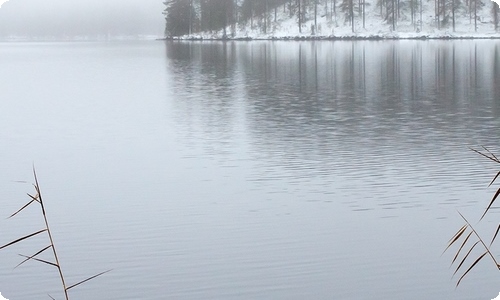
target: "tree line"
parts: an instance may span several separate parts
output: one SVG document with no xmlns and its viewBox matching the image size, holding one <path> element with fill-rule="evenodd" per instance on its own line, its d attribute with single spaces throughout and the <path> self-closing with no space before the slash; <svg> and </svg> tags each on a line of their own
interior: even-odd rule
<svg viewBox="0 0 500 300">
<path fill-rule="evenodd" d="M 416 31 L 421 31 L 423 24 L 423 1 L 434 5 L 435 26 L 439 29 L 444 28 L 451 28 L 455 31 L 456 19 L 467 17 L 477 30 L 477 22 L 481 20 L 478 11 L 485 5 L 484 0 L 377 0 L 373 3 L 366 3 L 366 0 L 166 0 L 164 13 L 166 20 L 166 36 L 178 36 L 200 32 L 207 32 L 223 30 L 223 37 L 235 34 L 237 24 L 258 28 L 264 33 L 272 32 L 279 10 L 291 17 L 296 17 L 298 29 L 302 32 L 305 22 L 313 21 L 310 29 L 313 34 L 318 30 L 317 23 L 319 17 L 326 17 L 331 24 L 338 25 L 338 23 L 349 24 L 354 32 L 357 18 L 365 29 L 366 8 L 375 4 L 380 18 L 395 30 L 404 13 L 411 21 Z M 499 6 L 494 3 L 491 11 L 494 28 L 498 29 L 499 19 Z"/>
</svg>

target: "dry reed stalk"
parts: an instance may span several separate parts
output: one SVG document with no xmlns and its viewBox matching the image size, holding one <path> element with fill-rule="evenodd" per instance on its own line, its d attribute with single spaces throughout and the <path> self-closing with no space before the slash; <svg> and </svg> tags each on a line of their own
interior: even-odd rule
<svg viewBox="0 0 500 300">
<path fill-rule="evenodd" d="M 454 275 L 460 270 L 472 252 L 478 243 L 484 250 L 468 267 L 457 281 L 456 287 L 458 287 L 462 280 L 479 262 L 484 257 L 488 255 L 498 270 L 500 270 L 500 264 L 498 263 L 490 249 L 500 230 L 500 226 L 499 224 L 494 235 L 489 245 L 487 245 L 468 220 L 459 212 L 458 212 L 465 223 L 452 237 L 449 241 L 445 251 L 449 249 L 453 245 L 461 241 L 460 245 L 456 252 L 451 264 L 453 265 L 457 260 L 464 248 L 469 248 L 458 264 L 453 274 Z M 500 160 L 489 150 L 483 146 L 483 150 L 481 151 L 471 148 L 471 150 L 496 163 L 500 163 Z M 500 188 L 498 188 L 481 217 L 479 221 L 481 221 L 497 199 L 500 194 Z M 493 178 L 488 187 L 495 183 L 495 182 L 500 175 L 500 170 Z"/>
<path fill-rule="evenodd" d="M 34 254 L 29 256 L 21 254 L 18 255 L 26 258 L 18 264 L 15 268 L 30 260 L 37 261 L 57 268 L 66 300 L 69 300 L 68 290 L 106 273 L 112 270 L 105 271 L 92 276 L 69 286 L 67 286 L 56 249 L 47 217 L 38 181 L 35 168 L 33 168 L 35 195 L 27 194 L 31 200 L 7 218 L 12 218 L 29 206 L 34 203 L 38 203 L 40 206 L 45 225 L 45 228 L 42 229 L 30 234 L 23 236 L 0 247 L 0 250 L 22 241 L 43 233 L 47 234 L 49 241 L 49 245 L 38 251 Z M 51 248 L 54 261 L 49 261 L 37 258 L 38 255 Z M 47 295 L 51 298 L 55 300 L 51 295 Z"/>
</svg>

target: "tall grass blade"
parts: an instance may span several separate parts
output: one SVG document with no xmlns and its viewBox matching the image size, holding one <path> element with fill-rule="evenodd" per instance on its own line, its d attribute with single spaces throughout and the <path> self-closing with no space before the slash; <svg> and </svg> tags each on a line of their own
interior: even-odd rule
<svg viewBox="0 0 500 300">
<path fill-rule="evenodd" d="M 17 211 L 8 217 L 8 219 L 13 217 L 23 210 L 35 201 L 36 200 L 32 200 L 26 204 L 21 208 Z"/>
<path fill-rule="evenodd" d="M 456 287 L 458 287 L 458 285 L 459 285 L 461 281 L 465 276 L 479 261 L 487 254 L 488 254 L 488 251 L 487 251 L 484 253 L 479 257 L 474 262 L 460 278 L 457 283 Z"/>
<path fill-rule="evenodd" d="M 55 298 L 53 298 L 50 294 L 46 294 L 53 300 L 55 300 Z"/>
<path fill-rule="evenodd" d="M 446 248 L 443 252 L 443 253 L 446 252 L 447 249 L 452 246 L 454 242 L 456 242 L 465 231 L 467 229 L 468 225 L 469 224 L 465 224 L 457 231 L 450 240 L 449 239 L 448 246 Z"/>
<path fill-rule="evenodd" d="M 453 274 L 454 276 L 457 273 L 467 258 L 474 248 L 479 242 L 478 240 L 476 243 L 474 243 L 467 253 L 463 258 L 459 265 L 458 266 Z"/>
<path fill-rule="evenodd" d="M 53 246 L 51 245 L 50 245 L 46 247 L 34 254 L 28 257 L 13 268 L 15 269 L 26 262 L 40 254 L 51 247 Z"/>
<path fill-rule="evenodd" d="M 493 243 L 496 237 L 500 230 L 500 224 L 499 224 L 495 233 L 491 241 L 489 247 L 490 245 L 490 248 Z"/>
<path fill-rule="evenodd" d="M 451 266 L 455 262 L 459 255 L 461 251 L 467 242 L 471 235 L 472 235 L 473 231 L 471 231 L 464 240 L 462 244 L 459 249 L 458 249 L 456 254 L 452 261 Z"/>
<path fill-rule="evenodd" d="M 482 152 L 472 148 L 468 148 L 471 150 L 481 155 L 482 156 L 487 158 L 495 162 L 500 163 L 500 161 L 493 156 L 493 157 L 487 155 L 483 153 Z"/>
<path fill-rule="evenodd" d="M 43 229 L 41 230 L 36 232 L 20 238 L 13 241 L 0 247 L 0 250 L 7 247 L 22 241 L 26 239 L 44 232 L 48 230 L 47 229 Z"/>
<path fill-rule="evenodd" d="M 77 283 L 70 286 L 65 289 L 68 290 L 79 285 L 84 283 L 90 280 L 102 275 L 111 271 L 111 269 L 106 271 L 105 271 L 90 277 Z"/>
<path fill-rule="evenodd" d="M 491 182 L 489 183 L 488 187 L 490 187 L 500 175 L 500 170 L 495 176 Z"/>
<path fill-rule="evenodd" d="M 481 217 L 480 220 L 482 220 L 485 215 L 491 207 L 494 202 L 500 193 L 500 188 L 499 188 L 493 197 L 490 203 Z"/>
<path fill-rule="evenodd" d="M 19 254 L 19 255 L 28 259 L 34 260 L 40 262 L 48 264 L 57 267 L 55 268 L 60 268 L 59 265 L 58 265 L 55 263 L 40 259 L 34 257 L 30 257 L 25 255 Z"/>
<path fill-rule="evenodd" d="M 481 147 L 490 154 L 493 159 L 494 157 L 494 160 L 500 163 L 500 159 L 499 161 L 498 158 L 488 149 L 484 146 Z"/>
</svg>

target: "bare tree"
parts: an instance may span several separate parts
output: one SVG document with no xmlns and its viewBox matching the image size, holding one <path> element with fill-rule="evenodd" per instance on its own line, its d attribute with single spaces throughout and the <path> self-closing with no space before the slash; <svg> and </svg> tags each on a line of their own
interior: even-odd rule
<svg viewBox="0 0 500 300">
<path fill-rule="evenodd" d="M 499 21 L 499 5 L 497 3 L 493 3 L 492 12 L 493 16 L 493 20 L 495 31 L 499 30 L 498 29 Z"/>
</svg>

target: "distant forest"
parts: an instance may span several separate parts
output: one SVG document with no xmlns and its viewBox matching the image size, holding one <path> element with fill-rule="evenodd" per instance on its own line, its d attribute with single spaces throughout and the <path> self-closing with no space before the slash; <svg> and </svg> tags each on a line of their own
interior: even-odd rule
<svg viewBox="0 0 500 300">
<path fill-rule="evenodd" d="M 394 31 L 403 10 L 410 17 L 412 24 L 422 24 L 422 14 L 429 13 L 422 9 L 424 1 L 434 7 L 435 24 L 437 28 L 450 28 L 455 29 L 455 21 L 459 18 L 467 18 L 472 23 L 476 23 L 480 19 L 478 12 L 488 0 L 373 0 L 373 2 L 364 0 L 166 0 L 164 13 L 166 20 L 166 36 L 178 36 L 200 32 L 208 32 L 218 30 L 224 30 L 224 36 L 233 34 L 236 24 L 243 25 L 258 26 L 263 33 L 271 32 L 271 23 L 276 21 L 278 12 L 283 12 L 289 14 L 290 18 L 295 18 L 300 32 L 304 22 L 312 20 L 316 21 L 319 15 L 351 24 L 354 32 L 354 23 L 357 17 L 364 25 L 365 15 L 365 8 L 377 5 L 370 10 L 380 10 L 376 12 L 382 21 L 392 25 Z M 494 3 L 491 11 L 494 27 L 498 30 L 499 18 L 499 6 Z"/>
</svg>

